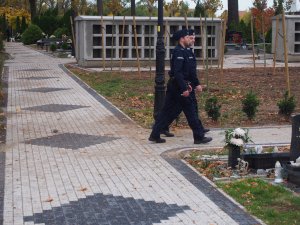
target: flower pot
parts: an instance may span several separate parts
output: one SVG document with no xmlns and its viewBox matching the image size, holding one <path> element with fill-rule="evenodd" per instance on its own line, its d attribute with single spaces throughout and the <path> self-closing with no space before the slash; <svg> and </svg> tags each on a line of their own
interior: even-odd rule
<svg viewBox="0 0 300 225">
<path fill-rule="evenodd" d="M 228 159 L 228 166 L 232 168 L 233 169 L 235 169 L 238 164 L 238 160 L 236 159 L 240 158 L 240 147 L 235 145 L 228 145 L 227 147 L 229 152 Z"/>
</svg>

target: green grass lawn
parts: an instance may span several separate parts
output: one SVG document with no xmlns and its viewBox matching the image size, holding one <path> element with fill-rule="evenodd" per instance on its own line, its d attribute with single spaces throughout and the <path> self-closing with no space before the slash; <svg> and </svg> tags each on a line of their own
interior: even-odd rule
<svg viewBox="0 0 300 225">
<path fill-rule="evenodd" d="M 245 179 L 243 180 L 237 181 L 229 183 L 218 183 L 217 185 L 221 188 L 228 194 L 245 207 L 249 212 L 262 220 L 267 224 L 274 225 L 300 225 L 300 199 L 299 195 L 297 195 L 287 190 L 281 186 L 275 186 L 271 184 L 260 179 Z"/>
</svg>

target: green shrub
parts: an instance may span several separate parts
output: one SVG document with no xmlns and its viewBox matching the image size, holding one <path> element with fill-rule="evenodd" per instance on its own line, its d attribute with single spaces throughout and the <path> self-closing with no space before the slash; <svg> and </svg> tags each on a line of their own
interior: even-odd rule
<svg viewBox="0 0 300 225">
<path fill-rule="evenodd" d="M 63 42 L 61 46 L 61 49 L 66 50 L 68 50 L 68 44 L 65 42 Z"/>
<path fill-rule="evenodd" d="M 50 45 L 50 49 L 53 53 L 54 52 L 57 50 L 57 45 L 53 43 Z"/>
<path fill-rule="evenodd" d="M 37 25 L 31 24 L 24 32 L 21 39 L 24 44 L 27 45 L 37 43 L 35 42 L 43 37 L 42 32 L 42 31 Z"/>
<path fill-rule="evenodd" d="M 53 35 L 56 37 L 61 39 L 63 34 L 65 34 L 65 36 L 68 32 L 67 28 L 58 28 L 54 31 Z"/>
<path fill-rule="evenodd" d="M 218 104 L 218 100 L 217 97 L 211 97 L 206 100 L 205 106 L 205 110 L 207 113 L 208 117 L 212 118 L 212 120 L 217 121 L 221 114 L 220 115 L 220 111 L 221 105 Z"/>
<path fill-rule="evenodd" d="M 277 105 L 279 108 L 279 113 L 287 116 L 291 115 L 291 113 L 295 110 L 296 104 L 294 96 L 289 97 L 288 95 L 288 91 L 286 91 L 284 95 L 283 99 L 278 102 Z"/>
<path fill-rule="evenodd" d="M 259 107 L 259 100 L 256 94 L 251 91 L 248 93 L 247 93 L 245 97 L 242 101 L 243 107 L 243 111 L 247 116 L 249 119 L 253 119 L 255 117 L 257 110 L 258 105 Z"/>
</svg>

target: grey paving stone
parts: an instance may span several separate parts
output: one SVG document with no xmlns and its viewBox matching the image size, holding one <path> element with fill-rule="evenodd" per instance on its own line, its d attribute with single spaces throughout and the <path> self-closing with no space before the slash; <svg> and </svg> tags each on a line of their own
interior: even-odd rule
<svg viewBox="0 0 300 225">
<path fill-rule="evenodd" d="M 31 107 L 23 108 L 23 110 L 37 111 L 48 112 L 62 112 L 72 110 L 84 108 L 88 108 L 89 106 L 76 105 L 58 104 L 49 104 L 45 105 L 35 106 Z"/>
<path fill-rule="evenodd" d="M 55 135 L 52 136 L 33 139 L 29 140 L 24 143 L 29 144 L 41 146 L 45 146 L 62 148 L 71 149 L 77 149 L 108 142 L 119 139 L 120 138 L 105 136 L 100 136 L 83 134 L 69 133 L 64 133 Z M 87 204 L 89 204 L 88 201 Z"/>
</svg>

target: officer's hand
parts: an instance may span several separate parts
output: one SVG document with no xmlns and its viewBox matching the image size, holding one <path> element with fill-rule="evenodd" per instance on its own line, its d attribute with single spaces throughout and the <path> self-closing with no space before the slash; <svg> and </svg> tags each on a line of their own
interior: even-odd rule
<svg viewBox="0 0 300 225">
<path fill-rule="evenodd" d="M 203 90 L 201 85 L 199 85 L 195 87 L 195 90 L 198 92 L 202 92 Z"/>
<path fill-rule="evenodd" d="M 188 89 L 187 91 L 184 91 L 181 95 L 184 97 L 188 97 L 190 93 L 189 93 Z"/>
</svg>

